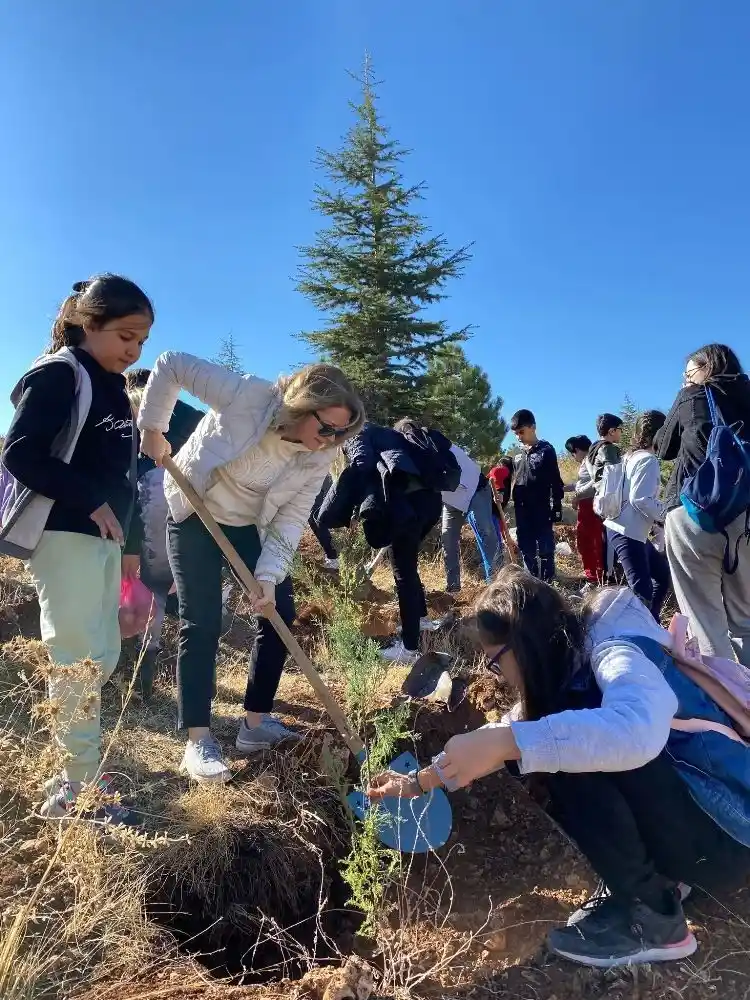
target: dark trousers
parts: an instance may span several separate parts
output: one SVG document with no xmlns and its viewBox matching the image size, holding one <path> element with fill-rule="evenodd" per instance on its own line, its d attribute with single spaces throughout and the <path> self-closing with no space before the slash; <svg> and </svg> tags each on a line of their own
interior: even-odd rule
<svg viewBox="0 0 750 1000">
<path fill-rule="evenodd" d="M 552 580 L 555 575 L 555 541 L 550 507 L 536 507 L 516 504 L 516 518 L 517 541 L 525 566 L 529 573 L 546 581 Z"/>
<path fill-rule="evenodd" d="M 420 619 L 428 613 L 424 590 L 418 571 L 418 557 L 422 541 L 440 519 L 442 508 L 441 495 L 432 491 L 422 490 L 407 495 L 416 516 L 416 522 L 410 522 L 410 532 L 402 534 L 394 533 L 390 550 L 390 555 L 398 599 L 402 628 L 402 640 L 407 649 L 414 650 L 418 648 L 420 632 Z"/>
<path fill-rule="evenodd" d="M 612 893 L 630 902 L 640 900 L 658 910 L 662 907 L 665 892 L 681 881 L 711 891 L 741 880 L 750 867 L 750 850 L 729 837 L 693 800 L 687 786 L 670 762 L 666 752 L 637 770 L 612 773 L 601 772 L 585 774 L 560 773 L 544 776 L 552 798 L 551 814 L 574 841 Z"/>
<path fill-rule="evenodd" d="M 169 558 L 177 588 L 180 616 L 178 656 L 178 725 L 182 728 L 209 726 L 217 651 L 221 631 L 223 554 L 196 514 L 181 523 L 168 522 Z M 286 648 L 269 622 L 261 617 L 251 656 L 250 673 L 244 704 L 245 711 L 271 712 L 286 656 Z M 224 526 L 223 530 L 241 558 L 252 572 L 262 551 L 257 528 L 253 525 L 238 527 Z M 295 616 L 292 582 L 289 576 L 276 589 L 276 608 L 285 622 L 291 626 Z"/>
<path fill-rule="evenodd" d="M 629 586 L 651 611 L 657 623 L 670 586 L 670 573 L 666 555 L 659 552 L 650 541 L 642 542 L 617 534 L 611 534 L 611 543 L 617 558 L 624 572 Z"/>
</svg>

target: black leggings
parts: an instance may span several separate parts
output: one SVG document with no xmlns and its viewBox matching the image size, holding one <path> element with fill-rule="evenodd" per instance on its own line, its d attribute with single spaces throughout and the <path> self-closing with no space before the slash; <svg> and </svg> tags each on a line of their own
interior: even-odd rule
<svg viewBox="0 0 750 1000">
<path fill-rule="evenodd" d="M 178 659 L 178 726 L 184 728 L 209 726 L 217 650 L 221 631 L 223 554 L 196 514 L 178 524 L 168 521 L 168 540 L 169 558 L 177 588 L 180 616 Z M 265 713 L 271 711 L 286 657 L 286 648 L 267 619 L 259 618 L 259 630 L 252 649 L 249 678 L 244 703 L 245 711 Z M 261 550 L 257 528 L 253 525 L 239 527 L 223 526 L 224 532 L 250 570 L 255 569 Z M 295 612 L 291 577 L 287 577 L 276 589 L 276 608 L 283 620 L 290 626 L 294 620 Z"/>
<path fill-rule="evenodd" d="M 427 490 L 420 490 L 407 495 L 414 514 L 408 533 L 394 532 L 390 549 L 390 556 L 398 599 L 402 628 L 402 639 L 406 649 L 415 650 L 419 647 L 420 627 L 420 618 L 428 614 L 424 590 L 418 570 L 418 557 L 423 540 L 437 523 L 442 511 L 442 502 L 440 494 Z"/>
<path fill-rule="evenodd" d="M 595 871 L 614 894 L 631 901 L 638 899 L 658 909 L 666 890 L 681 882 L 712 891 L 740 880 L 750 868 L 750 850 L 726 834 L 693 800 L 686 785 L 664 751 L 658 758 L 635 770 L 612 773 L 601 772 L 585 774 L 560 773 L 544 776 L 552 798 L 551 815 L 576 843 Z"/>
</svg>

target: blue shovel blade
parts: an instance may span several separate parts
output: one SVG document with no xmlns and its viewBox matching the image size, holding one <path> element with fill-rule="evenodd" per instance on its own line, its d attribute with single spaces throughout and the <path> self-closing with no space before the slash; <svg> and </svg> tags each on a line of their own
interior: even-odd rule
<svg viewBox="0 0 750 1000">
<path fill-rule="evenodd" d="M 385 846 L 406 853 L 423 853 L 440 848 L 448 841 L 452 827 L 452 812 L 449 800 L 442 789 L 437 789 L 414 799 L 391 797 L 372 803 L 362 791 L 351 792 L 347 797 L 347 802 L 358 819 L 364 819 L 370 809 L 376 809 L 380 815 L 378 835 Z M 389 769 L 405 775 L 419 766 L 411 753 L 404 753 L 389 764 Z"/>
</svg>

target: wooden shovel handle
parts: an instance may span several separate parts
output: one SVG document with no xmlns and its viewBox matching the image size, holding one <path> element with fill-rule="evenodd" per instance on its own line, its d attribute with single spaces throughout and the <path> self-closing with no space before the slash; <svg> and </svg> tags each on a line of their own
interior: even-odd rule
<svg viewBox="0 0 750 1000">
<path fill-rule="evenodd" d="M 357 757 L 365 750 L 364 744 L 351 728 L 338 703 L 276 609 L 264 614 L 279 635 L 287 649 L 313 688 L 352 753 Z M 172 459 L 168 456 L 163 459 L 163 466 L 173 479 L 218 545 L 245 591 L 251 597 L 260 596 L 262 592 L 258 583 L 209 511 L 196 491 Z"/>
</svg>

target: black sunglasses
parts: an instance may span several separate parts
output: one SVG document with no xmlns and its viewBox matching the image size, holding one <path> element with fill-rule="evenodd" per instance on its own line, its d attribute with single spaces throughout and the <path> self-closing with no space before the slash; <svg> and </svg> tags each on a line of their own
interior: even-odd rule
<svg viewBox="0 0 750 1000">
<path fill-rule="evenodd" d="M 350 431 L 351 424 L 342 428 L 328 423 L 322 420 L 316 411 L 311 411 L 313 415 L 319 424 L 319 428 L 318 432 L 320 437 L 337 439 L 346 435 Z"/>
<path fill-rule="evenodd" d="M 506 644 L 500 648 L 496 654 L 490 658 L 487 659 L 484 665 L 492 673 L 499 677 L 503 677 L 502 672 L 499 666 L 499 662 L 505 654 L 511 650 L 511 644 Z"/>
</svg>

